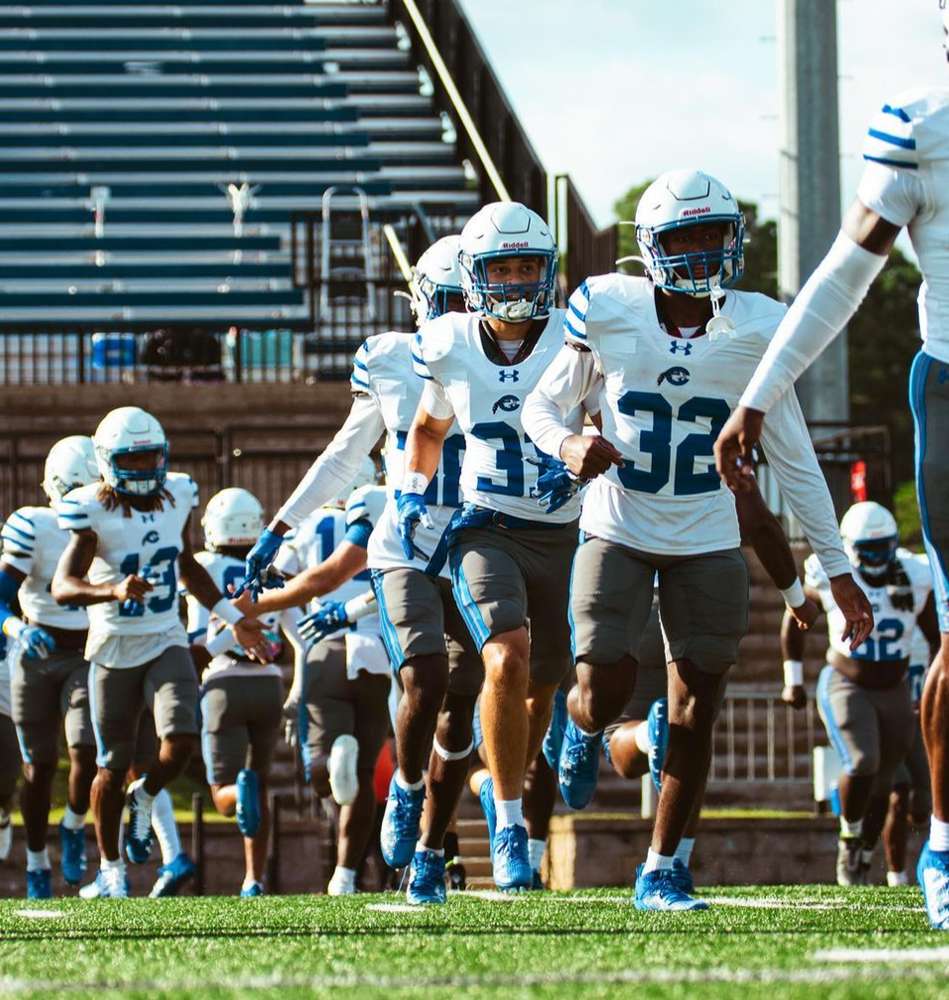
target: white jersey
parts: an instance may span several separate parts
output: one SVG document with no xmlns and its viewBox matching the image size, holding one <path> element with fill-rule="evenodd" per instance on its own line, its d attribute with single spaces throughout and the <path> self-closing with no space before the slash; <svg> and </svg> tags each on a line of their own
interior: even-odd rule
<svg viewBox="0 0 949 1000">
<path fill-rule="evenodd" d="M 738 547 L 740 538 L 733 494 L 724 487 L 714 465 L 713 444 L 765 350 L 786 309 L 782 304 L 758 293 L 727 292 L 721 312 L 734 323 L 736 335 L 711 339 L 704 332 L 688 340 L 667 333 L 657 315 L 654 286 L 648 279 L 612 274 L 588 279 L 572 294 L 566 330 L 567 344 L 527 403 L 524 424 L 543 449 L 558 449 L 567 432 L 563 415 L 590 396 L 600 399 L 603 436 L 623 453 L 625 464 L 597 477 L 585 492 L 580 527 L 584 531 L 641 551 L 659 554 L 697 554 Z M 833 506 L 794 391 L 785 394 L 769 416 L 761 439 L 777 481 L 813 546 L 832 575 L 851 570 L 840 540 Z"/>
<path fill-rule="evenodd" d="M 240 646 L 235 646 L 231 651 L 213 657 L 204 675 L 204 680 L 226 676 L 282 676 L 279 666 L 275 663 L 261 664 L 247 660 L 246 655 Z M 216 552 L 202 551 L 195 554 L 196 561 L 204 568 L 223 595 L 228 596 L 230 587 L 238 588 L 245 581 L 245 561 Z M 188 642 L 205 645 L 228 626 L 218 620 L 211 622 L 211 612 L 194 597 L 183 589 L 179 592 L 186 597 Z M 270 631 L 275 627 L 279 614 L 272 614 L 260 618 Z"/>
<path fill-rule="evenodd" d="M 906 226 L 923 275 L 919 298 L 920 328 L 926 353 L 945 363 L 949 363 L 949 89 L 913 89 L 900 94 L 887 103 L 872 121 L 863 146 L 863 154 L 867 164 L 856 195 L 863 204 L 896 226 Z"/>
<path fill-rule="evenodd" d="M 1 531 L 3 560 L 26 575 L 18 591 L 18 598 L 24 618 L 36 624 L 70 630 L 83 631 L 89 627 L 86 608 L 60 605 L 53 600 L 50 591 L 51 582 L 59 560 L 70 539 L 69 533 L 61 528 L 57 522 L 57 512 L 50 507 L 23 507 L 11 514 Z"/>
<path fill-rule="evenodd" d="M 873 608 L 874 628 L 868 639 L 854 653 L 841 637 L 846 627 L 846 620 L 834 602 L 827 575 L 813 554 L 805 562 L 805 586 L 819 593 L 828 622 L 830 648 L 842 655 L 857 660 L 877 662 L 904 660 L 910 656 L 911 644 L 917 628 L 917 620 L 933 588 L 933 580 L 927 557 L 901 548 L 897 550 L 897 559 L 903 571 L 902 578 L 892 579 L 880 586 L 871 586 L 858 571 L 852 575 L 867 596 Z"/>
<path fill-rule="evenodd" d="M 423 569 L 448 577 L 447 560 L 440 559 L 442 566 L 406 559 L 398 533 L 398 513 L 396 503 L 401 491 L 407 436 L 420 401 L 424 382 L 414 375 L 412 357 L 413 334 L 390 332 L 368 338 L 356 352 L 351 384 L 355 396 L 363 395 L 372 399 L 384 425 L 386 434 L 385 465 L 386 484 L 389 501 L 371 536 L 368 552 L 370 569 L 386 569 L 404 567 Z M 431 557 L 440 550 L 439 544 L 452 516 L 461 503 L 460 478 L 466 438 L 454 423 L 445 438 L 438 469 L 425 494 L 425 501 L 434 526 L 430 529 L 419 524 L 414 538 L 418 549 Z"/>
<path fill-rule="evenodd" d="M 557 511 L 546 515 L 533 495 L 539 469 L 533 462 L 543 455 L 524 431 L 521 411 L 524 401 L 558 353 L 563 342 L 565 310 L 555 309 L 550 312 L 546 325 L 530 354 L 516 363 L 497 364 L 486 355 L 480 317 L 470 314 L 448 313 L 421 327 L 414 344 L 415 371 L 426 382 L 421 403 L 433 417 L 445 419 L 454 415 L 465 437 L 465 451 L 461 477 L 463 500 L 519 518 L 556 524 L 574 522 L 579 512 L 580 497 L 575 497 Z M 566 418 L 577 434 L 582 430 L 582 410 L 577 408 Z"/>
<path fill-rule="evenodd" d="M 164 487 L 172 498 L 163 502 L 162 509 L 146 513 L 131 508 L 131 516 L 126 517 L 122 506 L 110 511 L 96 498 L 102 483 L 95 483 L 73 491 L 63 500 L 58 512 L 59 527 L 75 530 L 91 529 L 98 537 L 97 550 L 88 573 L 88 581 L 94 585 L 119 583 L 129 575 L 145 573 L 154 589 L 148 593 L 142 604 L 128 608 L 114 600 L 93 604 L 88 607 L 90 629 L 86 652 L 89 662 L 108 662 L 96 656 L 107 637 L 156 636 L 162 639 L 152 647 L 159 651 L 171 645 L 186 645 L 187 637 L 178 615 L 177 560 L 183 548 L 183 533 L 191 511 L 199 502 L 198 488 L 189 475 L 169 472 Z M 135 666 L 135 662 L 109 665 Z"/>
<path fill-rule="evenodd" d="M 16 645 L 0 632 L 0 672 L 0 714 L 12 718 L 12 705 L 11 684 L 12 662 Z"/>
</svg>

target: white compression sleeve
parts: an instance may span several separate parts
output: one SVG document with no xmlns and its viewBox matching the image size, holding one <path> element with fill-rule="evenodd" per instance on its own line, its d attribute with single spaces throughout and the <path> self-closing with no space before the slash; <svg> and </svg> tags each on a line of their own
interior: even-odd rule
<svg viewBox="0 0 949 1000">
<path fill-rule="evenodd" d="M 539 382 L 528 395 L 522 411 L 522 421 L 525 431 L 539 450 L 556 458 L 560 458 L 560 448 L 565 440 L 577 432 L 568 425 L 568 416 L 589 396 L 593 395 L 599 379 L 592 352 L 579 352 L 565 345 L 545 371 Z M 593 409 L 599 412 L 598 400 Z"/>
<path fill-rule="evenodd" d="M 808 280 L 787 313 L 740 400 L 740 405 L 768 412 L 777 400 L 820 354 L 852 317 L 885 263 L 887 257 L 871 253 L 858 245 L 842 230 L 822 262 Z"/>
<path fill-rule="evenodd" d="M 290 497 L 277 513 L 276 519 L 294 528 L 310 513 L 339 495 L 357 475 L 364 460 L 385 430 L 384 420 L 374 399 L 366 395 L 359 395 L 354 398 L 350 414 L 331 442 L 305 475 Z"/>
</svg>

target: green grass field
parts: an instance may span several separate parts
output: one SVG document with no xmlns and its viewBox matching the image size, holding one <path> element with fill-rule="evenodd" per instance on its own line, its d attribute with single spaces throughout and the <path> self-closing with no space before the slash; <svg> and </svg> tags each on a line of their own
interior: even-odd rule
<svg viewBox="0 0 949 1000">
<path fill-rule="evenodd" d="M 319 897 L 224 898 L 82 902 L 73 898 L 37 903 L 5 899 L 0 905 L 0 993 L 25 997 L 258 997 L 289 998 L 331 993 L 334 997 L 397 998 L 439 995 L 470 998 L 661 997 L 820 998 L 824 1000 L 945 998 L 949 989 L 949 937 L 929 931 L 917 889 L 812 887 L 704 890 L 714 907 L 706 913 L 676 915 L 636 913 L 623 889 L 501 897 L 492 893 L 455 893 L 444 908 L 407 909 L 399 895 L 367 895 L 342 900 Z"/>
</svg>

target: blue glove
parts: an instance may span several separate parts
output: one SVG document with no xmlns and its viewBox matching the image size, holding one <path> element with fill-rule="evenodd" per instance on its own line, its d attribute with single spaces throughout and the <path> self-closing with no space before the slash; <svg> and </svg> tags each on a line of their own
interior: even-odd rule
<svg viewBox="0 0 949 1000">
<path fill-rule="evenodd" d="M 302 638 L 309 642 L 317 642 L 326 637 L 345 628 L 353 625 L 346 614 L 344 602 L 339 601 L 327 601 L 316 611 L 300 619 L 296 623 Z"/>
<path fill-rule="evenodd" d="M 18 635 L 17 641 L 23 645 L 28 659 L 45 659 L 56 647 L 55 641 L 50 634 L 40 627 L 27 625 Z"/>
<path fill-rule="evenodd" d="M 283 536 L 265 528 L 245 559 L 245 579 L 231 595 L 236 598 L 246 590 L 250 591 L 252 601 L 256 603 L 261 592 L 265 589 L 279 588 L 284 585 L 282 580 L 273 575 L 265 575 L 267 569 L 273 561 L 283 540 Z"/>
<path fill-rule="evenodd" d="M 578 492 L 587 484 L 589 480 L 578 477 L 568 469 L 565 462 L 546 456 L 536 459 L 527 459 L 532 464 L 537 465 L 541 471 L 537 479 L 533 494 L 540 506 L 545 508 L 545 513 L 550 514 L 564 506 Z"/>
<path fill-rule="evenodd" d="M 122 609 L 125 615 L 137 617 L 144 614 L 144 606 L 140 602 L 130 599 L 123 602 Z M 151 571 L 151 565 L 147 564 L 141 568 L 138 574 L 142 579 L 147 581 Z"/>
<path fill-rule="evenodd" d="M 414 534 L 420 522 L 423 527 L 430 528 L 434 526 L 426 506 L 423 495 L 418 493 L 402 493 L 397 500 L 398 520 L 398 532 L 407 559 L 411 560 L 418 556 L 426 561 L 429 557 L 414 544 Z"/>
</svg>

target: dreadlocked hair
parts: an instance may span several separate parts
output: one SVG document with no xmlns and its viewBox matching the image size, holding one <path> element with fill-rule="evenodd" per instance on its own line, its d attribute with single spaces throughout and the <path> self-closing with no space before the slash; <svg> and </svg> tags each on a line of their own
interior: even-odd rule
<svg viewBox="0 0 949 1000">
<path fill-rule="evenodd" d="M 121 508 L 125 518 L 131 518 L 133 509 L 138 512 L 149 513 L 163 510 L 166 499 L 174 507 L 175 501 L 171 493 L 164 487 L 154 495 L 135 497 L 142 505 L 133 507 L 128 496 L 103 483 L 97 493 L 97 498 L 108 512 Z"/>
<path fill-rule="evenodd" d="M 900 611 L 911 612 L 914 607 L 914 593 L 912 585 L 901 560 L 895 556 L 889 563 L 885 580 L 889 600 L 895 609 Z"/>
</svg>

